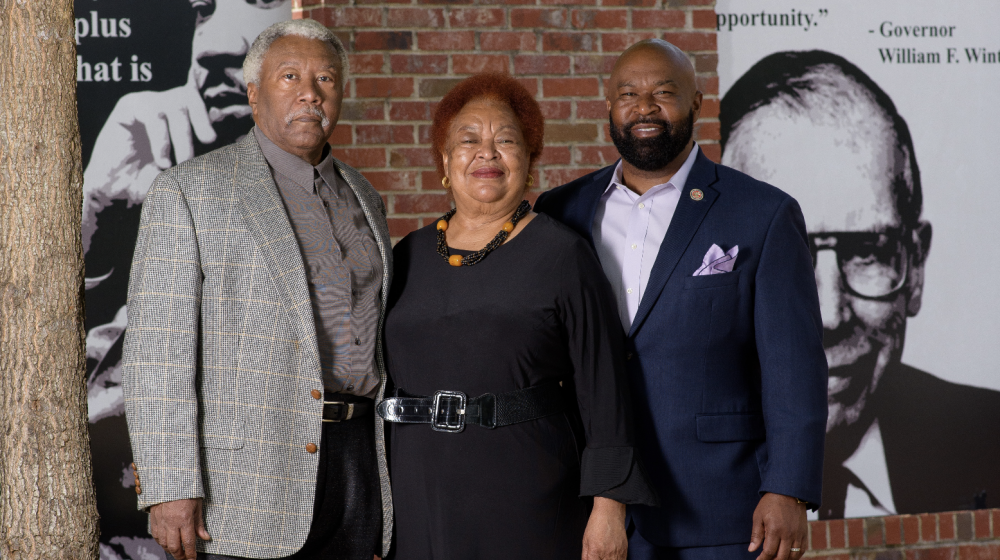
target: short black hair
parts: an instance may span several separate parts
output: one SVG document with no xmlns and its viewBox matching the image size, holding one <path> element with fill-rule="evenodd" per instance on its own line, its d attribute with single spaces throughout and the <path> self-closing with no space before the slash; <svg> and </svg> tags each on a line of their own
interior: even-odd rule
<svg viewBox="0 0 1000 560">
<path fill-rule="evenodd" d="M 897 177 L 893 186 L 898 211 L 905 224 L 914 226 L 918 223 L 922 207 L 922 193 L 920 177 L 911 136 L 905 121 L 899 114 L 892 100 L 871 78 L 855 65 L 842 57 L 823 50 L 787 51 L 774 53 L 760 60 L 736 81 L 720 101 L 720 123 L 721 147 L 724 153 L 730 137 L 743 119 L 756 110 L 769 105 L 779 99 L 791 101 L 808 108 L 803 98 L 829 85 L 818 83 L 815 77 L 837 73 L 849 79 L 871 95 L 873 101 L 891 122 L 899 146 L 905 149 L 909 159 L 912 185 L 908 185 L 904 177 Z"/>
</svg>

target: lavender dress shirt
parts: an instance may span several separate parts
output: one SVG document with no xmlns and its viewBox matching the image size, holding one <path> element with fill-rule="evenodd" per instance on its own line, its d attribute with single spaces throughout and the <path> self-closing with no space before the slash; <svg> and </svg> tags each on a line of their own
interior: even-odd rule
<svg viewBox="0 0 1000 560">
<path fill-rule="evenodd" d="M 593 236 L 599 259 L 616 295 L 620 319 L 627 332 L 630 328 L 648 281 L 662 241 L 667 231 L 689 174 L 695 162 L 699 148 L 696 143 L 683 165 L 667 183 L 654 186 L 641 196 L 624 185 L 622 177 L 622 163 L 620 159 L 605 193 L 601 197 L 594 219 Z"/>
</svg>

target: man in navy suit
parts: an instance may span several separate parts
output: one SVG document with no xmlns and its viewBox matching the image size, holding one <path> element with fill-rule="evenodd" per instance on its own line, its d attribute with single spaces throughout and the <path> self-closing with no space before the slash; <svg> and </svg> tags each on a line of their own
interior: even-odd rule
<svg viewBox="0 0 1000 560">
<path fill-rule="evenodd" d="M 775 188 L 708 160 L 692 140 L 692 128 L 700 113 L 703 95 L 696 89 L 693 65 L 682 51 L 662 40 L 648 40 L 632 46 L 618 59 L 606 88 L 612 138 L 623 160 L 541 195 L 535 208 L 558 219 L 592 242 L 617 296 L 622 323 L 628 334 L 627 361 L 635 404 L 637 443 L 661 500 L 661 507 L 629 507 L 628 514 L 635 529 L 630 538 L 630 559 L 798 559 L 804 551 L 807 532 L 806 509 L 820 503 L 825 423 L 827 366 L 822 343 L 822 326 L 811 257 L 801 211 L 794 199 Z"/>
</svg>

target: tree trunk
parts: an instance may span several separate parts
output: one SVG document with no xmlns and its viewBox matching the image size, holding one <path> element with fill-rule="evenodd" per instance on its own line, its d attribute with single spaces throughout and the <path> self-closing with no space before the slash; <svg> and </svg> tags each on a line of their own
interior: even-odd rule
<svg viewBox="0 0 1000 560">
<path fill-rule="evenodd" d="M 98 552 L 98 520 L 92 478 L 87 419 L 83 317 L 83 262 L 81 236 L 82 183 L 80 138 L 77 116 L 73 0 L 0 0 L 0 555 L 4 560 L 51 559 L 95 559 Z"/>
</svg>

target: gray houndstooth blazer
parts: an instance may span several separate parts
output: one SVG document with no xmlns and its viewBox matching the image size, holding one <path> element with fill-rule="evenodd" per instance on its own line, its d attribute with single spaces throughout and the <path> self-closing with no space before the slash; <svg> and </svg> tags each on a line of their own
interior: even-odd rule
<svg viewBox="0 0 1000 560">
<path fill-rule="evenodd" d="M 137 502 L 140 510 L 165 501 L 202 497 L 207 528 L 213 539 L 198 545 L 203 552 L 255 558 L 288 556 L 303 546 L 311 525 L 319 454 L 307 453 L 307 443 L 320 443 L 322 404 L 309 393 L 323 387 L 314 321 L 301 252 L 267 163 L 252 133 L 243 140 L 166 170 L 157 177 L 144 203 L 129 285 L 128 324 L 124 345 L 123 380 L 126 414 L 141 490 Z M 384 397 L 385 373 L 381 344 L 382 325 L 391 277 L 391 247 L 382 198 L 359 172 L 337 160 L 338 170 L 357 195 L 378 244 L 385 272 L 382 286 L 376 364 L 381 380 L 376 403 Z M 382 419 L 373 414 L 383 503 L 383 555 L 389 551 L 393 520 Z"/>
</svg>

